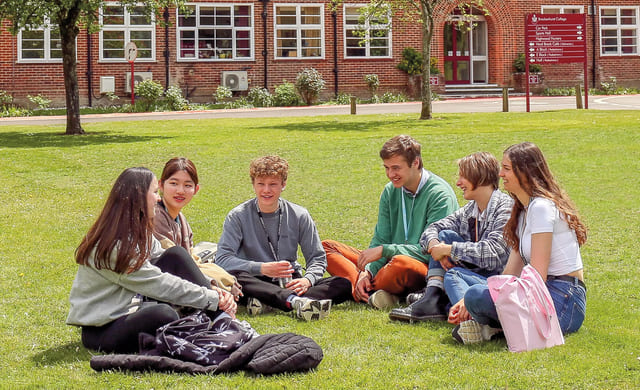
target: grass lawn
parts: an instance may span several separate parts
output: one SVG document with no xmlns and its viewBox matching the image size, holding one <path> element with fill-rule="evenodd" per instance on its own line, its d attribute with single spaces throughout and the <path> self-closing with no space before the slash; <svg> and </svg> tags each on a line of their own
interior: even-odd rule
<svg viewBox="0 0 640 390">
<path fill-rule="evenodd" d="M 631 389 L 640 384 L 640 255 L 640 213 L 638 179 L 640 168 L 640 111 L 573 111 L 436 115 L 433 121 L 418 121 L 414 115 L 347 116 L 304 118 L 155 121 L 84 124 L 89 136 L 61 137 L 64 127 L 0 127 L 0 196 L 6 207 L 0 218 L 0 388 L 141 388 L 145 389 L 182 388 L 304 388 L 380 389 L 397 388 L 518 388 Z M 425 166 L 453 184 L 457 174 L 456 159 L 482 149 L 500 156 L 508 145 L 526 140 L 539 144 L 557 177 L 577 205 L 590 229 L 589 240 L 582 250 L 588 294 L 587 318 L 580 331 L 567 337 L 565 346 L 521 354 L 508 353 L 504 340 L 472 346 L 457 345 L 450 335 L 451 325 L 444 323 L 403 324 L 389 321 L 387 313 L 352 303 L 335 306 L 327 320 L 305 324 L 279 312 L 249 319 L 259 333 L 294 332 L 314 338 L 326 355 L 318 368 L 310 373 L 257 377 L 244 372 L 217 376 L 194 376 L 171 374 L 96 373 L 88 366 L 92 353 L 81 346 L 79 329 L 64 325 L 68 309 L 68 295 L 77 267 L 73 260 L 74 250 L 100 210 L 115 178 L 128 166 L 147 166 L 159 175 L 164 163 L 176 154 L 190 157 L 199 168 L 201 191 L 184 211 L 198 240 L 217 241 L 225 214 L 235 205 L 253 196 L 247 171 L 250 159 L 275 152 L 288 159 L 292 169 L 284 197 L 307 207 L 317 223 L 321 238 L 333 238 L 364 249 L 368 245 L 376 219 L 380 191 L 387 181 L 378 153 L 385 140 L 400 133 L 410 134 L 422 143 Z M 248 318 L 242 309 L 239 318 Z"/>
</svg>

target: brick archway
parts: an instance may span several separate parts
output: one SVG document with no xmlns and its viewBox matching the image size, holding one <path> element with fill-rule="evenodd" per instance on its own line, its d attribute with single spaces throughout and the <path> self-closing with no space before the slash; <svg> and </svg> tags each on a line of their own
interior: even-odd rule
<svg viewBox="0 0 640 390">
<path fill-rule="evenodd" d="M 516 57 L 518 52 L 525 49 L 517 47 L 517 43 L 524 32 L 520 28 L 523 22 L 517 23 L 510 12 L 511 4 L 504 0 L 486 0 L 480 8 L 489 11 L 485 17 L 487 25 L 488 53 L 489 69 L 488 82 L 507 86 L 510 82 L 512 70 L 512 62 Z M 432 46 L 432 56 L 437 57 L 441 71 L 444 65 L 443 42 L 444 29 L 448 16 L 453 13 L 457 6 L 448 4 L 435 10 L 434 17 L 436 24 Z"/>
</svg>

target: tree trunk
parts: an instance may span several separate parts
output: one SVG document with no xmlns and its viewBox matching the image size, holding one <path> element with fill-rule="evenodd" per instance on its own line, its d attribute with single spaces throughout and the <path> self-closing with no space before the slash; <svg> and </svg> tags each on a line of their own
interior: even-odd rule
<svg viewBox="0 0 640 390">
<path fill-rule="evenodd" d="M 420 120 L 432 119 L 432 105 L 430 79 L 430 59 L 431 41 L 433 33 L 433 28 L 434 24 L 432 15 L 433 9 L 429 8 L 425 1 L 422 1 L 421 14 L 422 12 L 422 55 L 423 59 L 422 66 L 422 75 L 421 98 L 422 102 Z"/>
<path fill-rule="evenodd" d="M 79 30 L 77 25 L 79 10 L 70 10 L 66 15 L 59 17 L 59 23 L 61 38 L 65 92 L 67 115 L 67 124 L 65 134 L 70 135 L 84 134 L 85 132 L 80 123 L 80 115 L 79 92 L 77 73 L 76 50 L 76 40 Z"/>
</svg>

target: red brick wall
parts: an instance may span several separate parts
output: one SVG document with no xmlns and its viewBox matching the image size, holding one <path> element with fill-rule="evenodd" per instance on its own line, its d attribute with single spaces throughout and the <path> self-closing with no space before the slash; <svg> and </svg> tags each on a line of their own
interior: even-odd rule
<svg viewBox="0 0 640 390">
<path fill-rule="evenodd" d="M 324 97 L 333 96 L 335 81 L 334 44 L 337 50 L 337 71 L 339 91 L 365 97 L 369 95 L 363 76 L 370 73 L 376 73 L 381 81 L 379 92 L 407 90 L 408 75 L 396 68 L 404 48 L 408 46 L 421 50 L 421 28 L 416 24 L 406 24 L 398 17 L 393 18 L 392 45 L 393 59 L 344 59 L 342 6 L 336 12 L 336 36 L 334 36 L 333 18 L 328 2 L 324 1 L 324 58 L 320 60 L 302 60 L 274 59 L 273 46 L 274 33 L 273 24 L 274 3 L 288 3 L 283 1 L 268 1 L 267 6 L 267 48 L 263 40 L 264 23 L 262 19 L 263 2 L 254 2 L 254 59 L 249 61 L 219 61 L 215 62 L 177 61 L 176 45 L 175 10 L 170 11 L 172 26 L 168 28 L 169 66 L 169 84 L 178 85 L 195 101 L 212 101 L 211 95 L 221 82 L 221 71 L 247 70 L 251 87 L 264 86 L 265 82 L 263 49 L 267 51 L 268 87 L 271 91 L 284 80 L 293 82 L 297 73 L 307 67 L 315 67 L 327 82 Z M 512 64 L 518 53 L 524 52 L 524 18 L 526 13 L 540 12 L 542 3 L 553 5 L 581 5 L 588 13 L 590 0 L 530 1 L 484 0 L 488 32 L 489 84 L 513 85 Z M 11 92 L 18 102 L 24 102 L 26 96 L 41 93 L 54 100 L 54 105 L 64 105 L 64 86 L 61 64 L 29 64 L 17 62 L 17 41 L 7 30 L 9 24 L 5 21 L 0 29 L 0 89 Z M 131 71 L 128 63 L 105 63 L 99 61 L 99 33 L 92 34 L 90 51 L 87 32 L 82 30 L 77 40 L 78 77 L 82 105 L 88 104 L 90 93 L 93 106 L 108 101 L 99 94 L 100 76 L 115 76 L 116 94 L 127 100 L 124 91 L 125 73 Z M 594 26 L 592 16 L 587 15 L 588 47 L 588 75 L 590 86 L 615 76 L 619 84 L 640 87 L 640 55 L 628 56 L 600 56 L 599 51 L 599 22 L 596 14 Z M 583 79 L 583 68 L 581 64 L 543 65 L 544 86 L 554 87 L 573 86 Z M 163 52 L 165 47 L 165 27 L 156 27 L 156 58 L 154 62 L 136 62 L 136 72 L 153 72 L 153 79 L 164 85 L 166 72 Z M 443 71 L 444 58 L 442 38 L 446 17 L 455 7 L 454 2 L 444 1 L 438 8 L 436 14 L 436 28 L 432 45 L 432 56 L 438 58 L 439 66 Z M 637 0 L 619 0 L 615 1 L 599 1 L 596 6 L 617 5 L 638 6 Z M 596 35 L 595 50 L 596 67 L 593 71 L 593 29 Z M 88 62 L 91 51 L 91 90 L 89 93 Z M 322 3 L 318 1 L 302 0 L 295 3 Z M 230 0 L 225 2 L 248 3 L 244 1 Z"/>
</svg>

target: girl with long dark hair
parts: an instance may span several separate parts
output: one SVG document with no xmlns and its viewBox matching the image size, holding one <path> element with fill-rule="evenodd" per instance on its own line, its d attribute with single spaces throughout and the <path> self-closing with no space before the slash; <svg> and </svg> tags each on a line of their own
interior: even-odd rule
<svg viewBox="0 0 640 390">
<path fill-rule="evenodd" d="M 143 332 L 154 334 L 156 329 L 179 318 L 175 307 L 187 307 L 205 310 L 210 316 L 217 317 L 219 309 L 235 316 L 236 305 L 231 294 L 211 285 L 211 279 L 202 274 L 184 248 L 176 247 L 164 251 L 152 234 L 155 209 L 158 199 L 158 183 L 153 173 L 145 168 L 128 168 L 118 177 L 100 215 L 83 239 L 76 251 L 76 262 L 80 265 L 70 293 L 71 308 L 67 320 L 68 324 L 82 327 L 82 342 L 85 347 L 106 352 L 126 353 L 138 351 L 138 335 Z"/>
</svg>

